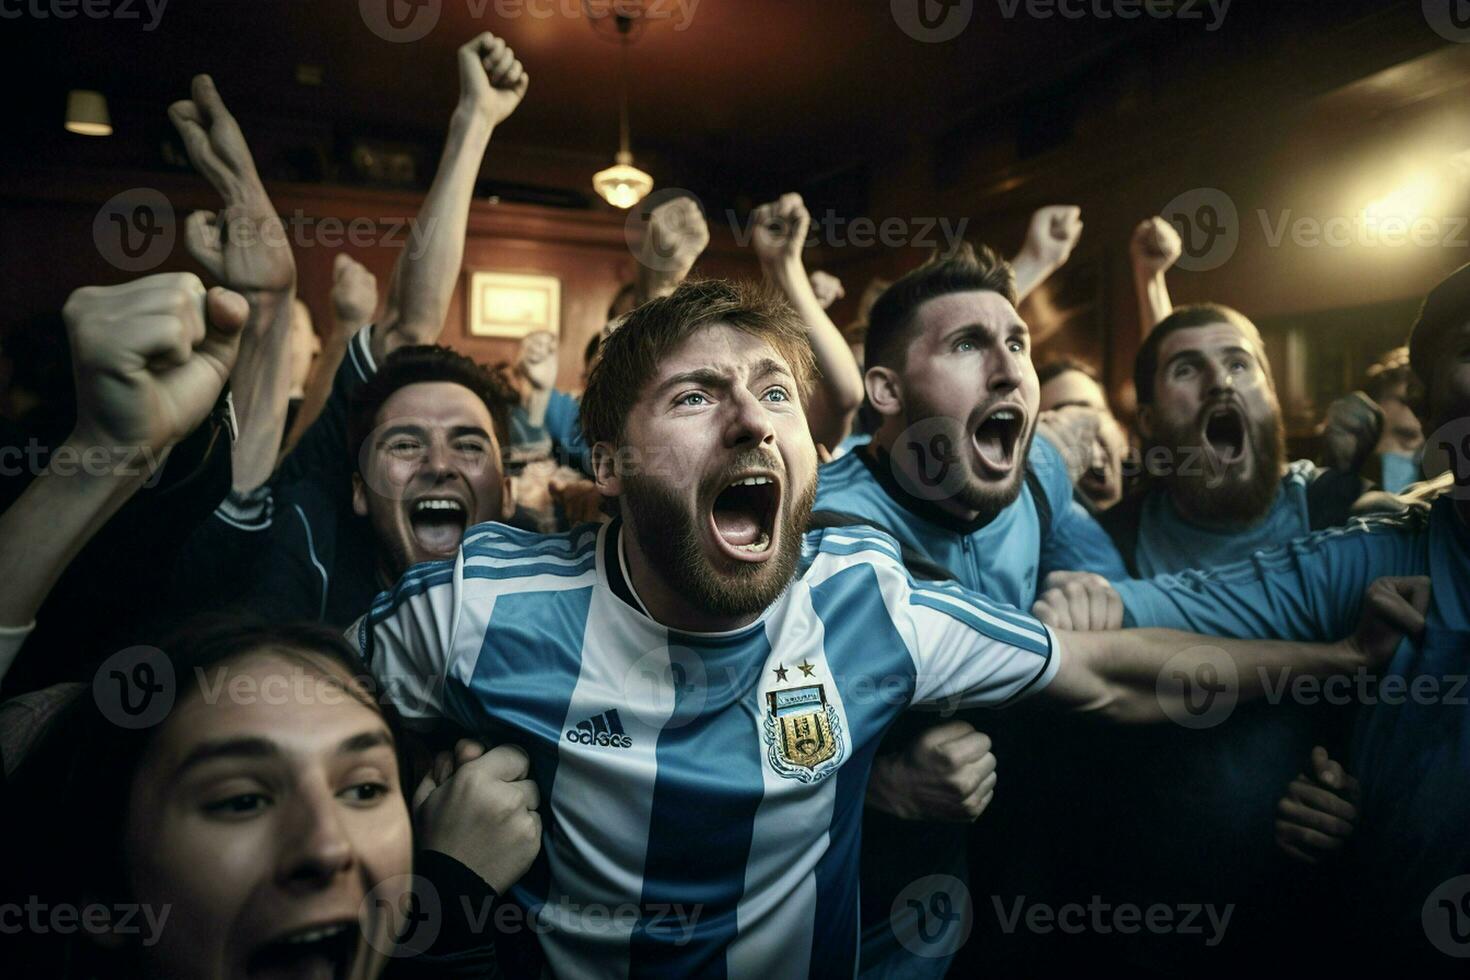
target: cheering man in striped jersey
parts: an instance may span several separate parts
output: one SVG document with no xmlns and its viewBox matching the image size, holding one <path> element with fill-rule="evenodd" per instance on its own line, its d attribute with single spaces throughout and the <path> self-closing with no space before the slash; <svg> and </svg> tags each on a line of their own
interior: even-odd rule
<svg viewBox="0 0 1470 980">
<path fill-rule="evenodd" d="M 858 952 L 858 840 L 867 774 L 881 735 L 897 715 L 912 705 L 1000 706 L 1032 694 L 1120 721 L 1150 721 L 1188 710 L 1191 691 L 1158 684 L 1161 667 L 1193 677 L 1209 656 L 1233 658 L 1243 697 L 1260 693 L 1262 669 L 1284 665 L 1310 673 L 1349 671 L 1384 659 L 1417 613 L 1398 592 L 1385 588 L 1357 637 L 1332 645 L 1211 642 L 1167 631 L 1067 634 L 953 584 L 920 584 L 908 576 L 892 537 L 860 526 L 806 531 L 816 484 L 816 453 L 802 407 L 813 375 L 813 355 L 793 311 L 739 287 L 703 281 L 640 307 L 605 344 L 581 404 L 598 487 L 617 520 L 544 537 L 486 523 L 468 529 L 455 559 L 413 566 L 351 631 L 365 659 L 410 723 L 448 723 L 524 746 L 545 805 L 543 855 L 512 892 L 532 917 L 551 972 L 559 976 L 852 976 Z"/>
</svg>

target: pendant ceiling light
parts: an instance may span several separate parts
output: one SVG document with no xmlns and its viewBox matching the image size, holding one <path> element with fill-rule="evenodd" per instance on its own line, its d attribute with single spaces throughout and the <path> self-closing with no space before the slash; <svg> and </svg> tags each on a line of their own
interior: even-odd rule
<svg viewBox="0 0 1470 980">
<path fill-rule="evenodd" d="M 66 117 L 64 127 L 68 132 L 90 136 L 108 136 L 113 133 L 106 98 L 100 92 L 88 90 L 71 90 L 68 95 Z"/>
<path fill-rule="evenodd" d="M 650 192 L 653 186 L 653 177 L 634 165 L 629 145 L 629 130 L 627 100 L 628 66 L 628 48 L 633 20 L 619 13 L 616 22 L 622 53 L 619 112 L 620 116 L 620 148 L 616 155 L 614 165 L 598 172 L 593 177 L 593 189 L 612 206 L 623 209 L 631 208 Z"/>
</svg>

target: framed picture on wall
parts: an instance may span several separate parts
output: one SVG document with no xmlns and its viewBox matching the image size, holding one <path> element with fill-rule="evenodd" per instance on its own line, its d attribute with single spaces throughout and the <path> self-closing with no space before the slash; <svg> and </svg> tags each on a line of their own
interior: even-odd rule
<svg viewBox="0 0 1470 980">
<path fill-rule="evenodd" d="M 469 334 L 476 337 L 519 339 L 537 331 L 547 331 L 559 336 L 560 307 L 560 281 L 555 276 L 490 272 L 473 272 L 470 277 Z"/>
</svg>

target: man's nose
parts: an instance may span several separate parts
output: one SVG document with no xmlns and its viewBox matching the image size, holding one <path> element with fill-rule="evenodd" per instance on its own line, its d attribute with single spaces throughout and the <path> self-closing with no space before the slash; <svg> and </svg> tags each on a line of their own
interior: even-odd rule
<svg viewBox="0 0 1470 980">
<path fill-rule="evenodd" d="M 726 445 L 732 447 L 748 444 L 761 445 L 774 441 L 774 427 L 768 412 L 757 398 L 744 389 L 735 389 L 730 402 L 732 410 L 725 432 Z"/>
</svg>

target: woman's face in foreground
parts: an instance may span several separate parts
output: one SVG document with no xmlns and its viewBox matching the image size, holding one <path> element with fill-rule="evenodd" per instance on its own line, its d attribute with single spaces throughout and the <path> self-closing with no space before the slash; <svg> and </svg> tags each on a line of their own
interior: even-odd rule
<svg viewBox="0 0 1470 980">
<path fill-rule="evenodd" d="M 317 655 L 289 656 L 263 649 L 225 661 L 196 676 L 201 688 L 182 697 L 142 759 L 130 791 L 125 845 L 130 896 L 164 924 L 141 950 L 151 974 L 191 978 L 309 978 L 313 980 L 377 976 L 407 907 L 412 848 L 411 827 L 390 730 L 339 664 Z"/>
</svg>

